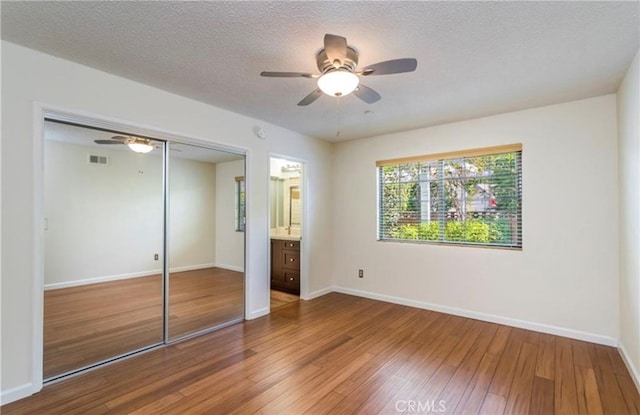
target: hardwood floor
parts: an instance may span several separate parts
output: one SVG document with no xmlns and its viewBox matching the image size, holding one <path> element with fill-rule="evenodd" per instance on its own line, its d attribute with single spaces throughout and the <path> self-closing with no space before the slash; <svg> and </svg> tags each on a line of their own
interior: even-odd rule
<svg viewBox="0 0 640 415">
<path fill-rule="evenodd" d="M 300 297 L 296 295 L 272 289 L 270 292 L 270 304 L 271 310 L 275 310 L 275 309 L 292 302 L 299 301 Z"/>
<path fill-rule="evenodd" d="M 459 414 L 639 414 L 640 397 L 616 349 L 599 345 L 413 308 L 333 293 L 310 301 L 293 302 L 276 309 L 272 314 L 153 351 L 47 386 L 39 394 L 2 407 L 3 415 L 20 414 L 338 414 L 454 413 Z"/>
<path fill-rule="evenodd" d="M 154 344 L 162 343 L 163 333 L 162 280 L 160 274 L 152 276 L 46 291 L 44 295 L 44 375 L 46 379 Z M 170 277 L 170 338 L 176 338 L 229 320 L 244 317 L 243 273 L 218 268 L 173 273 Z"/>
<path fill-rule="evenodd" d="M 162 341 L 162 281 L 160 275 L 151 276 L 45 291 L 44 296 L 44 375 L 45 379 Z"/>
<path fill-rule="evenodd" d="M 199 270 L 171 273 L 169 280 L 169 315 L 169 339 L 175 339 L 194 332 L 230 321 L 244 318 L 244 273 L 233 271 L 220 268 L 208 268 Z"/>
</svg>

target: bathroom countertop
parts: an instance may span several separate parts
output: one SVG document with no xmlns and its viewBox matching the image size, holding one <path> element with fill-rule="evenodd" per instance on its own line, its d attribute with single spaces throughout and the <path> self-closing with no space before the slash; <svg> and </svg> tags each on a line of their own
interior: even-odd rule
<svg viewBox="0 0 640 415">
<path fill-rule="evenodd" d="M 293 233 L 289 234 L 285 231 L 273 231 L 271 232 L 270 233 L 270 238 L 272 239 L 285 240 L 297 240 L 297 241 L 301 240 L 301 235 L 297 233 Z"/>
</svg>

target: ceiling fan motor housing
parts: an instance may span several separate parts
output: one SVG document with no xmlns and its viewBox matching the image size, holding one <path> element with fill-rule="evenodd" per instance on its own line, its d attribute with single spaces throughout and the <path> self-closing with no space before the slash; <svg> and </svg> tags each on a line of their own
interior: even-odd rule
<svg viewBox="0 0 640 415">
<path fill-rule="evenodd" d="M 331 62 L 327 56 L 325 49 L 320 50 L 316 56 L 317 66 L 319 70 L 323 74 L 332 70 L 339 69 L 345 69 L 351 72 L 355 72 L 355 70 L 358 64 L 358 52 L 352 47 L 348 46 L 346 56 L 340 67 L 338 68 L 335 67 L 333 62 Z"/>
</svg>

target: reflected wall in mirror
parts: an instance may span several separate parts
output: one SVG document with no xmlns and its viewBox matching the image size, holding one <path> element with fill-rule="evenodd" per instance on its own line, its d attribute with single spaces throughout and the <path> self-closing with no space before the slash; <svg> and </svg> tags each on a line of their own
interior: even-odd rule
<svg viewBox="0 0 640 415">
<path fill-rule="evenodd" d="M 50 379 L 163 341 L 162 263 L 164 214 L 163 209 L 163 171 L 162 142 L 149 142 L 153 150 L 147 154 L 136 153 L 120 139 L 112 139 L 117 134 L 47 121 L 44 125 L 44 214 L 45 218 L 44 315 L 44 380 Z M 103 141 L 109 144 L 96 144 L 94 140 Z"/>
<path fill-rule="evenodd" d="M 244 156 L 197 146 L 170 143 L 170 147 L 180 151 L 170 151 L 169 188 L 169 325 L 169 339 L 173 340 L 202 331 L 244 320 L 244 232 L 238 232 L 237 177 L 244 177 Z"/>
</svg>

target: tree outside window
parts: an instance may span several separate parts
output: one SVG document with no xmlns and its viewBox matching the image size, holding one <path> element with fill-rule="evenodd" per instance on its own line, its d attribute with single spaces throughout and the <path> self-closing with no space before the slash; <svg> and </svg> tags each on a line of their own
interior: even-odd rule
<svg viewBox="0 0 640 415">
<path fill-rule="evenodd" d="M 379 240 L 388 240 L 497 246 L 522 248 L 521 201 L 522 182 L 521 157 L 522 151 L 520 145 L 428 156 L 424 156 L 407 159 L 378 162 L 379 178 Z"/>
</svg>

